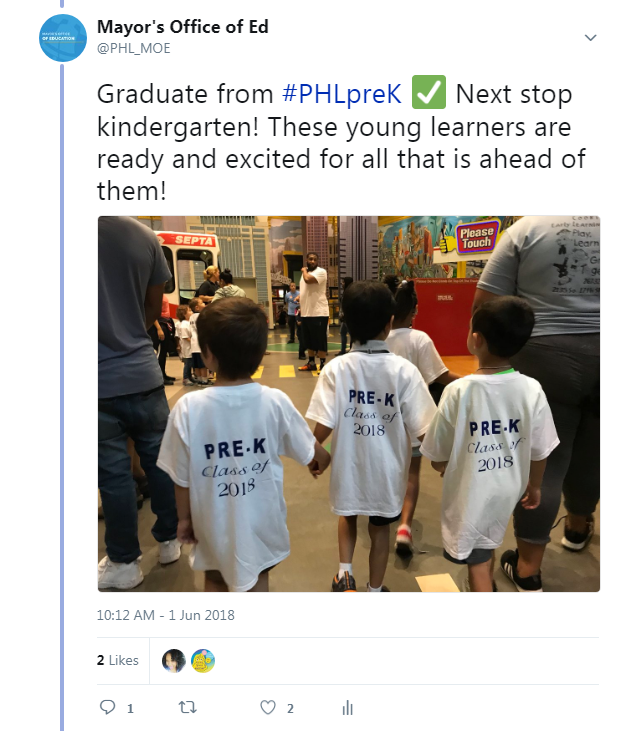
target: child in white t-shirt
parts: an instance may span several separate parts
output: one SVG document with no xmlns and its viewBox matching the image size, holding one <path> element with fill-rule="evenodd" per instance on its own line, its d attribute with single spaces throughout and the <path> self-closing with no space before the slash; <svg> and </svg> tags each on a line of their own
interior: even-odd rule
<svg viewBox="0 0 638 731">
<path fill-rule="evenodd" d="M 197 321 L 206 304 L 201 299 L 196 297 L 191 300 L 188 306 L 192 313 L 189 321 L 191 332 L 191 345 L 192 363 L 195 383 L 199 385 L 209 385 L 208 378 L 208 371 L 203 360 L 198 335 Z"/>
<path fill-rule="evenodd" d="M 386 341 L 388 347 L 392 352 L 405 358 L 417 366 L 427 386 L 436 383 L 444 387 L 460 377 L 457 374 L 450 372 L 441 359 L 432 340 L 425 332 L 412 329 L 412 323 L 418 311 L 418 301 L 413 281 L 404 281 L 400 286 L 397 275 L 390 275 L 383 280 L 395 295 L 396 307 L 392 329 Z M 412 525 L 420 488 L 421 455 L 419 450 L 420 441 L 412 440 L 412 454 L 409 468 L 407 488 L 400 521 L 396 536 L 395 549 L 400 556 L 408 557 L 413 554 Z"/>
<path fill-rule="evenodd" d="M 478 357 L 479 367 L 475 374 L 457 380 L 444 390 L 436 415 L 421 446 L 421 452 L 444 477 L 442 501 L 442 533 L 445 557 L 454 563 L 467 564 L 471 591 L 496 591 L 493 580 L 494 550 L 501 545 L 508 522 L 519 499 L 525 509 L 535 509 L 540 503 L 541 484 L 547 458 L 559 443 L 552 416 L 545 394 L 537 381 L 513 370 L 509 361 L 527 342 L 534 326 L 534 314 L 528 304 L 519 297 L 500 297 L 482 304 L 473 314 L 468 337 L 468 350 Z"/>
<path fill-rule="evenodd" d="M 184 386 L 191 386 L 195 384 L 192 378 L 192 368 L 191 339 L 192 335 L 189 320 L 191 316 L 191 309 L 186 305 L 179 305 L 176 313 L 178 321 L 176 329 L 176 333 L 179 340 L 179 348 L 183 366 L 183 380 L 182 382 Z"/>
<path fill-rule="evenodd" d="M 332 511 L 339 516 L 339 570 L 332 582 L 332 592 L 357 591 L 352 571 L 352 563 L 357 534 L 357 516 L 368 516 L 368 528 L 371 541 L 369 591 L 387 591 L 383 583 L 389 552 L 389 525 L 400 517 L 406 489 L 411 440 L 422 438 L 436 409 L 425 383 L 416 367 L 404 359 L 390 352 L 385 341 L 391 329 L 395 302 L 390 290 L 380 282 L 355 282 L 344 292 L 343 305 L 345 319 L 354 343 L 349 353 L 328 363 L 321 371 L 306 417 L 316 421 L 315 435 L 322 444 L 333 431 L 330 499 Z"/>
<path fill-rule="evenodd" d="M 227 298 L 207 306 L 198 317 L 198 337 L 204 364 L 218 375 L 215 386 L 204 391 L 192 392 L 182 397 L 171 412 L 159 454 L 158 465 L 171 476 L 175 484 L 178 519 L 177 537 L 181 542 L 195 544 L 192 569 L 205 571 L 206 591 L 268 591 L 268 571 L 288 556 L 290 548 L 283 491 L 283 466 L 279 455 L 288 456 L 309 467 L 314 476 L 319 475 L 327 468 L 331 458 L 313 436 L 305 420 L 284 393 L 252 381 L 251 376 L 259 366 L 267 344 L 268 330 L 265 315 L 257 305 L 247 298 Z"/>
</svg>

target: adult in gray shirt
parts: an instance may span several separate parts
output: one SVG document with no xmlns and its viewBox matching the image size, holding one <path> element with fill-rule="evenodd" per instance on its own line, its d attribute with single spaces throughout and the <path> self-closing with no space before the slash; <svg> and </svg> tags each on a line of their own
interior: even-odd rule
<svg viewBox="0 0 638 731">
<path fill-rule="evenodd" d="M 520 591 L 542 591 L 541 564 L 563 493 L 567 512 L 563 546 L 572 551 L 582 551 L 591 540 L 594 530 L 594 514 L 600 495 L 600 435 L 599 406 L 600 380 L 600 222 L 598 217 L 525 216 L 503 234 L 478 283 L 474 308 L 491 298 L 507 295 L 517 295 L 527 300 L 535 312 L 536 324 L 528 344 L 510 361 L 518 370 L 540 382 L 548 398 L 561 444 L 549 457 L 543 482 L 540 507 L 532 511 L 516 507 L 514 522 L 518 551 L 505 551 L 501 559 L 502 569 Z"/>
<path fill-rule="evenodd" d="M 106 555 L 98 564 L 98 589 L 130 589 L 142 582 L 135 487 L 127 445 L 128 437 L 132 439 L 149 483 L 152 510 L 157 519 L 151 533 L 160 544 L 160 564 L 171 563 L 179 558 L 181 547 L 176 538 L 177 514 L 172 480 L 156 464 L 169 413 L 161 371 L 147 329 L 160 317 L 164 284 L 171 276 L 156 235 L 134 219 L 127 217 L 100 217 L 98 225 L 98 474 L 105 524 Z"/>
</svg>

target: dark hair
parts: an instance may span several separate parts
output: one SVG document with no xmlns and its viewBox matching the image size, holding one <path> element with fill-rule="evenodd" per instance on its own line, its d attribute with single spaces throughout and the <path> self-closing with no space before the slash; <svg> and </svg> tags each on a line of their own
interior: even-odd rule
<svg viewBox="0 0 638 731">
<path fill-rule="evenodd" d="M 220 279 L 226 283 L 227 284 L 232 284 L 233 282 L 233 276 L 230 270 L 228 269 L 224 269 L 224 271 L 220 273 Z"/>
<path fill-rule="evenodd" d="M 180 305 L 177 307 L 176 314 L 177 318 L 181 321 L 185 320 L 189 307 L 186 305 Z"/>
<path fill-rule="evenodd" d="M 395 294 L 395 299 L 397 304 L 395 314 L 395 319 L 401 321 L 405 321 L 416 308 L 418 304 L 418 299 L 415 290 L 414 281 L 409 280 L 400 285 Z"/>
<path fill-rule="evenodd" d="M 393 295 L 395 294 L 398 288 L 400 281 L 399 277 L 395 274 L 389 274 L 384 277 L 383 282 L 390 290 Z"/>
<path fill-rule="evenodd" d="M 203 353 L 210 353 L 217 359 L 221 373 L 231 379 L 249 378 L 258 369 L 267 347 L 268 329 L 266 315 L 260 307 L 248 298 L 233 297 L 212 302 L 201 312 L 197 322 L 197 329 L 199 344 Z"/>
<path fill-rule="evenodd" d="M 177 665 L 177 672 L 181 671 L 185 664 L 186 660 L 184 654 L 180 650 L 174 649 L 170 649 L 163 654 L 162 660 L 162 664 L 165 669 L 169 669 L 167 663 L 167 655 L 170 654 L 173 661 L 176 661 Z"/>
<path fill-rule="evenodd" d="M 534 312 L 528 303 L 522 298 L 513 296 L 504 296 L 487 301 L 476 310 L 472 317 L 472 331 L 479 333 L 485 338 L 489 352 L 493 355 L 506 358 L 514 355 L 519 352 L 528 340 L 534 327 L 535 321 Z"/>
<path fill-rule="evenodd" d="M 195 313 L 195 307 L 196 307 L 198 303 L 202 302 L 199 297 L 194 297 L 196 298 L 191 299 L 188 304 L 188 308 L 194 313 Z"/>
<path fill-rule="evenodd" d="M 344 277 L 343 280 L 343 290 L 345 291 L 353 282 L 354 281 L 352 277 Z"/>
<path fill-rule="evenodd" d="M 343 302 L 344 318 L 353 340 L 363 344 L 372 339 L 380 333 L 388 323 L 394 314 L 396 303 L 388 287 L 379 282 L 365 281 L 359 281 L 353 283 L 344 293 Z"/>
<path fill-rule="evenodd" d="M 317 257 L 318 260 L 319 258 L 319 254 L 316 252 L 312 251 L 307 253 L 306 258 L 313 256 Z"/>
</svg>

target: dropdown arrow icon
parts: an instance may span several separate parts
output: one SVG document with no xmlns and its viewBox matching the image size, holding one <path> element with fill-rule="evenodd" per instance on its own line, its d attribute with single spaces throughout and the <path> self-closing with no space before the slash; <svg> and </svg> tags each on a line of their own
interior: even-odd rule
<svg viewBox="0 0 638 731">
<path fill-rule="evenodd" d="M 589 41 L 593 41 L 597 36 L 596 34 L 591 37 L 586 34 L 585 33 L 585 36 Z"/>
</svg>

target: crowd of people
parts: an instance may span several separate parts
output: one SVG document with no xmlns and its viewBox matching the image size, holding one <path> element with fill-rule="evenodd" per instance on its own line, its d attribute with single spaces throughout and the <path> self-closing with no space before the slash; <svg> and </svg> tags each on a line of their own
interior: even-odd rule
<svg viewBox="0 0 638 731">
<path fill-rule="evenodd" d="M 343 293 L 342 355 L 327 362 L 326 276 L 315 254 L 309 254 L 298 294 L 291 287 L 285 303 L 296 327 L 300 316 L 308 361 L 300 370 L 320 372 L 304 419 L 286 394 L 251 380 L 267 349 L 268 325 L 264 311 L 233 284 L 230 272 L 207 272 L 208 291 L 177 310 L 185 381 L 209 385 L 209 374 L 215 374 L 215 388 L 190 389 L 169 412 L 161 370 L 148 331 L 162 315 L 162 287 L 170 275 L 153 233 L 131 219 L 102 217 L 99 229 L 99 485 L 103 503 L 107 555 L 98 565 L 98 588 L 130 589 L 142 582 L 134 480 L 127 443 L 131 439 L 148 479 L 160 564 L 178 560 L 182 544 L 191 544 L 191 569 L 204 572 L 208 591 L 267 591 L 269 572 L 289 555 L 282 455 L 305 465 L 316 480 L 330 470 L 327 499 L 337 519 L 338 568 L 331 581 L 332 592 L 357 591 L 352 567 L 359 516 L 367 517 L 370 538 L 368 592 L 383 592 L 393 524 L 397 525 L 393 546 L 401 556 L 413 553 L 412 522 L 419 494 L 419 476 L 423 456 L 441 476 L 441 540 L 443 555 L 452 563 L 467 565 L 470 591 L 496 591 L 493 566 L 513 514 L 517 548 L 501 553 L 500 566 L 519 592 L 542 592 L 542 557 L 563 496 L 567 513 L 562 544 L 569 551 L 584 551 L 594 534 L 594 515 L 599 499 L 599 296 L 576 296 L 554 284 L 557 217 L 524 217 L 504 233 L 479 282 L 467 334 L 467 350 L 478 359 L 476 372 L 462 378 L 448 370 L 427 334 L 412 327 L 418 304 L 414 283 L 392 276 L 381 282 L 348 282 Z M 594 218 L 591 233 L 600 236 Z"/>
</svg>

